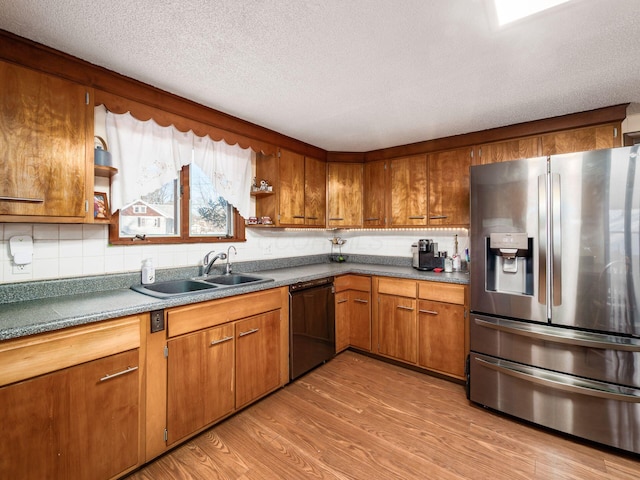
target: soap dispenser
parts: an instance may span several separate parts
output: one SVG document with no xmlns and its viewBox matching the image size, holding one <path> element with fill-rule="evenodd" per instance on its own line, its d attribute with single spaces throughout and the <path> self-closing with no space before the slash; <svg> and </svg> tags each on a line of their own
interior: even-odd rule
<svg viewBox="0 0 640 480">
<path fill-rule="evenodd" d="M 150 284 L 154 283 L 155 279 L 155 271 L 152 258 L 148 258 L 143 261 L 141 284 Z"/>
</svg>

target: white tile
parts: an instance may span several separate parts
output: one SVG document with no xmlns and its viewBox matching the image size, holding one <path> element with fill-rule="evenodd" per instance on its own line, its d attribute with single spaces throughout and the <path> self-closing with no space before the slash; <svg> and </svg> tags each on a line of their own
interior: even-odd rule
<svg viewBox="0 0 640 480">
<path fill-rule="evenodd" d="M 59 278 L 59 262 L 57 258 L 49 258 L 43 259 L 35 260 L 33 264 L 33 279 L 48 279 Z"/>
<path fill-rule="evenodd" d="M 85 256 L 82 263 L 82 275 L 101 275 L 105 273 L 105 260 L 104 256 L 87 257 Z"/>
<path fill-rule="evenodd" d="M 124 263 L 124 255 L 120 254 L 114 255 L 109 255 L 109 254 L 105 256 L 105 273 L 121 273 L 125 272 Z"/>
<path fill-rule="evenodd" d="M 8 241 L 12 237 L 18 235 L 26 235 L 33 236 L 33 225 L 29 224 L 17 224 L 10 223 L 12 224 L 5 224 L 4 229 L 3 238 Z"/>
<path fill-rule="evenodd" d="M 82 255 L 85 257 L 91 257 L 100 256 L 104 257 L 107 246 L 106 242 L 102 239 L 98 238 L 85 238 L 82 243 Z"/>
<path fill-rule="evenodd" d="M 71 258 L 82 259 L 83 243 L 81 239 L 61 239 L 58 244 L 59 250 L 59 258 L 64 259 Z"/>
<path fill-rule="evenodd" d="M 82 238 L 86 240 L 89 239 L 96 240 L 100 239 L 105 241 L 105 244 L 108 239 L 108 227 L 105 225 L 98 225 L 84 224 L 82 230 Z"/>
<path fill-rule="evenodd" d="M 59 259 L 59 240 L 35 240 L 34 243 L 34 262 L 38 259 Z"/>
<path fill-rule="evenodd" d="M 83 225 L 59 225 L 59 238 L 62 240 L 78 240 L 83 238 Z"/>
<path fill-rule="evenodd" d="M 73 258 L 65 260 L 59 262 L 59 273 L 60 277 L 75 277 L 83 275 L 83 265 L 82 258 Z"/>
<path fill-rule="evenodd" d="M 33 236 L 34 240 L 59 240 L 59 225 L 55 224 L 35 224 L 33 227 Z"/>
</svg>

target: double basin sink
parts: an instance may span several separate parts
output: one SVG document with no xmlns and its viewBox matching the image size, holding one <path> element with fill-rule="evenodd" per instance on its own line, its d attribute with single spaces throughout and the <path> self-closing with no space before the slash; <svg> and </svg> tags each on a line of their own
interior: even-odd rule
<svg viewBox="0 0 640 480">
<path fill-rule="evenodd" d="M 264 283 L 273 281 L 272 278 L 243 274 L 224 274 L 191 279 L 181 279 L 162 282 L 146 285 L 135 285 L 130 288 L 136 291 L 157 298 L 168 298 L 172 297 L 205 292 L 221 288 L 225 288 L 238 287 L 247 285 Z"/>
</svg>

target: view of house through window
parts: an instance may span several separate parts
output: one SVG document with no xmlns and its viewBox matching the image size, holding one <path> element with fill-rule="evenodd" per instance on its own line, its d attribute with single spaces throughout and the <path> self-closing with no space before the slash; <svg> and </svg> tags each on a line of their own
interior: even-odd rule
<svg viewBox="0 0 640 480">
<path fill-rule="evenodd" d="M 159 189 L 137 199 L 121 208 L 119 222 L 121 237 L 132 237 L 137 235 L 154 236 L 180 236 L 179 227 L 180 198 L 177 194 L 179 186 L 178 177 Z"/>
</svg>

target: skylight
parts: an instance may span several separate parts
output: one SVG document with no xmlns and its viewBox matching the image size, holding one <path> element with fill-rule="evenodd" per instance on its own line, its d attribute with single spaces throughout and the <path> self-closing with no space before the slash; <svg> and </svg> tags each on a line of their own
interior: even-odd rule
<svg viewBox="0 0 640 480">
<path fill-rule="evenodd" d="M 500 26 L 526 17 L 569 1 L 567 0 L 494 0 L 495 7 L 497 15 L 498 22 Z"/>
</svg>

